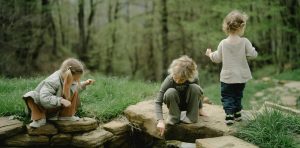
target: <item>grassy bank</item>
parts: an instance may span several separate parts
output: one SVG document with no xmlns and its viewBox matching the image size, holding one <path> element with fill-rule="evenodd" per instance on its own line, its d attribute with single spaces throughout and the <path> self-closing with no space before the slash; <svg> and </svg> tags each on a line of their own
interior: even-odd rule
<svg viewBox="0 0 300 148">
<path fill-rule="evenodd" d="M 159 85 L 155 83 L 150 83 L 139 81 L 131 81 L 125 78 L 106 77 L 99 75 L 90 75 L 86 78 L 92 78 L 97 81 L 80 94 L 82 106 L 78 113 L 82 116 L 90 116 L 95 117 L 104 122 L 119 115 L 128 105 L 137 103 L 138 102 L 147 99 L 147 97 L 152 96 L 157 92 Z M 34 89 L 42 79 L 46 77 L 38 77 L 36 78 L 28 78 L 26 79 L 22 78 L 6 79 L 4 78 L 0 79 L 0 116 L 4 116 L 15 115 L 19 117 L 23 120 L 25 116 L 24 110 L 25 108 L 25 102 L 21 99 L 22 95 L 29 91 Z"/>
<path fill-rule="evenodd" d="M 255 120 L 249 121 L 239 129 L 236 136 L 249 142 L 257 145 L 262 148 L 299 148 L 300 146 L 299 133 L 300 135 L 300 119 L 298 116 L 290 115 L 285 114 L 279 111 L 271 110 L 264 110 L 263 112 L 255 116 Z"/>
<path fill-rule="evenodd" d="M 254 72 L 253 75 L 254 79 L 247 82 L 244 92 L 244 96 L 242 101 L 244 109 L 251 109 L 255 106 L 252 106 L 250 102 L 253 101 L 253 100 L 255 93 L 268 88 L 276 86 L 276 82 L 272 81 L 262 81 L 261 78 L 266 77 L 268 77 L 272 79 L 281 80 L 285 80 L 300 81 L 300 69 L 293 70 L 289 71 L 279 74 L 274 74 L 275 72 L 275 68 L 271 66 L 269 66 Z M 220 85 L 219 83 L 215 83 L 207 86 L 203 86 L 205 93 L 205 94 L 214 104 L 218 104 L 221 105 L 220 94 Z"/>
</svg>

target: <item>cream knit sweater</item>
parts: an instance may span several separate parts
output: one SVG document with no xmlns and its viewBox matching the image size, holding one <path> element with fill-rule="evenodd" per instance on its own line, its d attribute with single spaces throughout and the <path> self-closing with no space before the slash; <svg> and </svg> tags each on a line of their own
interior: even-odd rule
<svg viewBox="0 0 300 148">
<path fill-rule="evenodd" d="M 255 49 L 247 38 L 240 38 L 240 41 L 236 43 L 230 43 L 229 44 L 228 39 L 224 39 L 220 42 L 216 51 L 210 54 L 210 58 L 213 62 L 218 63 L 222 62 L 222 69 L 220 75 L 220 81 L 226 83 L 232 84 L 233 83 L 244 83 L 251 79 L 252 79 L 252 77 L 250 69 L 247 61 L 247 57 L 256 57 L 257 53 Z"/>
</svg>

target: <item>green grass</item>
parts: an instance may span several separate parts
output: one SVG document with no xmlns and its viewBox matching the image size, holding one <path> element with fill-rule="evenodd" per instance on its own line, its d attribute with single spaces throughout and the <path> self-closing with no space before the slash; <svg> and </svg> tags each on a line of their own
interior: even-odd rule
<svg viewBox="0 0 300 148">
<path fill-rule="evenodd" d="M 273 77 L 280 80 L 289 80 L 300 81 L 300 69 L 294 69 L 296 70 L 292 70 L 284 72 Z"/>
<path fill-rule="evenodd" d="M 253 101 L 255 93 L 271 87 L 274 87 L 276 85 L 275 82 L 271 81 L 265 81 L 259 80 L 260 78 L 265 77 L 270 77 L 271 79 L 286 80 L 300 81 L 300 69 L 298 69 L 291 71 L 287 71 L 283 73 L 277 75 L 272 75 L 272 73 L 274 74 L 275 70 L 274 66 L 268 66 L 264 68 L 254 72 L 253 74 L 254 80 L 251 80 L 247 82 L 244 92 L 244 96 L 242 102 L 244 109 L 251 109 L 254 107 L 251 105 L 251 101 Z M 220 83 L 215 83 L 205 86 L 203 86 L 204 91 L 206 96 L 215 104 L 221 105 L 221 104 Z M 258 103 L 260 104 L 264 104 L 263 100 L 254 100 L 257 101 L 262 101 Z"/>
<path fill-rule="evenodd" d="M 262 148 L 300 148 L 300 140 L 296 138 L 296 134 L 300 134 L 300 120 L 299 116 L 289 115 L 283 113 L 279 111 L 273 110 L 264 110 L 261 114 L 255 115 L 255 119 L 250 121 L 246 122 L 246 124 L 241 126 L 236 135 L 238 137 L 256 145 Z"/>
<path fill-rule="evenodd" d="M 139 81 L 132 81 L 125 78 L 107 77 L 102 76 L 95 74 L 97 75 L 89 75 L 85 78 L 92 78 L 96 80 L 94 84 L 86 88 L 87 89 L 80 93 L 80 95 L 82 106 L 77 113 L 81 116 L 88 116 L 95 117 L 101 121 L 101 122 L 105 122 L 121 114 L 126 107 L 130 105 L 141 101 L 147 99 L 147 97 L 152 96 L 159 90 L 159 84 L 154 83 L 150 83 Z M 0 116 L 4 116 L 15 115 L 20 119 L 24 121 L 28 120 L 28 117 L 25 118 L 25 104 L 22 99 L 22 95 L 29 91 L 34 89 L 42 79 L 46 77 L 38 77 L 36 78 L 16 78 L 12 79 L 0 78 Z"/>
<path fill-rule="evenodd" d="M 244 92 L 244 96 L 242 102 L 244 109 L 252 109 L 251 103 L 250 103 L 255 93 L 262 90 L 273 86 L 274 84 L 271 82 L 267 82 L 251 80 L 246 85 Z M 205 96 L 206 96 L 215 104 L 221 105 L 221 99 L 220 88 L 220 84 L 213 84 L 207 87 L 204 87 Z"/>
</svg>

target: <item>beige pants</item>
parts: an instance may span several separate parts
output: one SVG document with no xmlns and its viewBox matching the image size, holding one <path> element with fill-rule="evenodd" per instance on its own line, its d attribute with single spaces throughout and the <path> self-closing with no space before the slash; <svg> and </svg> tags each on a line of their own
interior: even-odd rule
<svg viewBox="0 0 300 148">
<path fill-rule="evenodd" d="M 47 117 L 49 117 L 57 115 L 61 117 L 70 117 L 74 115 L 75 115 L 79 101 L 78 92 L 75 92 L 73 96 L 71 98 L 71 105 L 68 107 L 64 107 L 63 105 L 60 107 L 49 109 L 45 109 L 41 106 L 35 103 L 33 99 L 31 98 L 26 99 L 26 102 L 28 106 L 31 111 L 31 119 L 34 120 L 44 119 Z"/>
</svg>

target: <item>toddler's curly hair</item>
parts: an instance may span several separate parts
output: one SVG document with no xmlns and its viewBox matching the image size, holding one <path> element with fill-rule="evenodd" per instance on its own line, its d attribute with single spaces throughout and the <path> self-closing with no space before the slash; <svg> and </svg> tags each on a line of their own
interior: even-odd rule
<svg viewBox="0 0 300 148">
<path fill-rule="evenodd" d="M 246 20 L 247 22 L 248 16 L 246 14 L 241 12 L 237 10 L 233 10 L 224 18 L 223 23 L 223 31 L 227 34 L 240 34 L 242 35 L 244 31 L 244 29 L 246 25 Z"/>
</svg>

